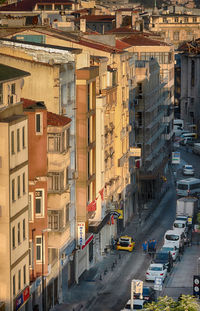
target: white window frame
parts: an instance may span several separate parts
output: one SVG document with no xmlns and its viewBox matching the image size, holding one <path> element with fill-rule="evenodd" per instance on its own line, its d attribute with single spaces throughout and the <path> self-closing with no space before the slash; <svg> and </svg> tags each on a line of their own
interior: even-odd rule
<svg viewBox="0 0 200 311">
<path fill-rule="evenodd" d="M 36 113 L 35 116 L 35 129 L 36 135 L 42 135 L 43 133 L 43 113 L 39 112 L 41 113 Z M 40 131 L 37 131 L 37 116 L 40 115 Z"/>
<path fill-rule="evenodd" d="M 45 263 L 45 259 L 43 255 L 43 249 L 45 241 L 44 236 L 44 234 L 42 239 L 42 235 L 40 236 L 36 236 L 35 239 L 36 253 L 36 262 L 38 263 L 42 263 L 44 264 Z M 41 245 L 41 259 L 37 259 L 37 246 L 38 246 Z M 41 238 L 41 244 L 38 244 L 37 242 L 37 238 Z M 42 244 L 42 240 L 43 238 L 43 242 Z M 42 261 L 43 258 L 43 262 Z"/>
<path fill-rule="evenodd" d="M 34 196 L 33 192 L 29 192 L 29 196 L 28 200 L 29 198 L 28 204 L 29 202 L 29 213 L 28 211 L 29 222 L 33 222 L 34 220 L 34 215 L 33 210 L 34 210 L 33 206 L 34 208 L 33 202 L 34 204 L 33 198 L 34 200 Z M 30 217 L 31 215 L 31 219 Z"/>
<path fill-rule="evenodd" d="M 44 189 L 35 189 L 35 216 L 36 218 L 40 218 L 44 217 L 44 208 L 45 204 L 44 197 Z M 37 191 L 41 191 L 42 193 L 42 198 L 41 200 L 42 204 L 41 209 L 41 213 L 36 213 L 36 197 L 37 199 L 36 194 Z"/>
</svg>

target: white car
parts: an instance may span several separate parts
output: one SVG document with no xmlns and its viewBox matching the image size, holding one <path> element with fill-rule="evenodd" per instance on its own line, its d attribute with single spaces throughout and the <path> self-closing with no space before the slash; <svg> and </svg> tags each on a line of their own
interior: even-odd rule
<svg viewBox="0 0 200 311">
<path fill-rule="evenodd" d="M 172 256 L 174 262 L 175 261 L 176 261 L 179 251 L 177 247 L 176 246 L 168 245 L 169 244 L 164 244 L 162 248 L 161 247 L 161 251 L 168 252 L 170 252 Z"/>
<path fill-rule="evenodd" d="M 192 165 L 187 165 L 189 164 L 183 166 L 183 175 L 192 176 L 194 175 L 194 170 Z"/>
<path fill-rule="evenodd" d="M 146 302 L 147 304 L 146 300 L 140 299 L 134 299 L 133 310 L 143 310 L 143 307 Z M 127 304 L 126 305 L 123 309 L 120 310 L 122 311 L 131 310 L 131 300 L 128 300 Z"/>
<path fill-rule="evenodd" d="M 187 225 L 187 221 L 183 220 L 175 220 L 173 224 L 173 230 L 174 230 L 182 232 L 187 232 L 188 230 Z"/>
<path fill-rule="evenodd" d="M 167 268 L 164 264 L 158 263 L 153 263 L 155 264 L 150 264 L 149 268 L 147 270 L 145 278 L 148 281 L 154 281 L 157 277 L 162 279 L 163 283 L 167 275 Z"/>
</svg>

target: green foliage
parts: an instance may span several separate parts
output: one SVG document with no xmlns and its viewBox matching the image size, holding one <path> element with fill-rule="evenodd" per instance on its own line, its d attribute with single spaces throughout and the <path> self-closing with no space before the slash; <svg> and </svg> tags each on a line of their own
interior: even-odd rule
<svg viewBox="0 0 200 311">
<path fill-rule="evenodd" d="M 200 307 L 200 306 L 197 302 L 197 299 L 192 296 L 188 295 L 182 295 L 180 299 L 178 301 L 174 301 L 171 297 L 164 296 L 166 297 L 159 297 L 157 302 L 153 302 L 150 304 L 145 305 L 145 310 L 152 311 L 198 311 Z"/>
<path fill-rule="evenodd" d="M 6 0 L 0 0 L 0 5 L 6 3 Z"/>
</svg>

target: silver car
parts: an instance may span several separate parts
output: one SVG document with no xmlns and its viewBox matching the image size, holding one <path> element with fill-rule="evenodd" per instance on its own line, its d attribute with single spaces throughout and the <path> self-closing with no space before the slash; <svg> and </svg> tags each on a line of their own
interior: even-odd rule
<svg viewBox="0 0 200 311">
<path fill-rule="evenodd" d="M 192 165 L 187 165 L 189 164 L 183 166 L 183 175 L 192 176 L 194 175 L 194 170 Z"/>
</svg>

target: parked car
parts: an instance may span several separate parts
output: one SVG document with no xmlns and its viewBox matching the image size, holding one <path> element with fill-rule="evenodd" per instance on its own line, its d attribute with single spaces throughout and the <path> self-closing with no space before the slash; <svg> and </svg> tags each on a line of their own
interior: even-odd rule
<svg viewBox="0 0 200 311">
<path fill-rule="evenodd" d="M 135 242 L 134 242 L 133 238 L 126 235 L 127 236 L 121 236 L 118 241 L 117 244 L 117 250 L 126 250 L 130 252 L 132 251 L 135 246 Z"/>
<path fill-rule="evenodd" d="M 167 269 L 168 272 L 170 272 L 173 266 L 173 258 L 169 250 L 165 251 L 167 250 L 163 251 L 165 250 L 160 250 L 160 251 L 156 253 L 156 255 L 154 259 L 154 263 L 157 263 L 164 264 Z"/>
<path fill-rule="evenodd" d="M 141 299 L 134 299 L 133 310 L 143 310 L 144 305 L 147 303 L 143 298 L 143 300 Z M 131 310 L 131 300 L 128 300 L 127 304 L 125 306 L 121 311 Z"/>
<path fill-rule="evenodd" d="M 181 232 L 185 232 L 186 233 L 188 231 L 187 222 L 186 220 L 178 220 L 176 219 L 173 224 L 173 229 Z"/>
<path fill-rule="evenodd" d="M 159 263 L 152 263 L 154 264 L 150 264 L 149 268 L 147 269 L 145 277 L 146 281 L 155 281 L 155 278 L 159 277 L 160 278 L 164 281 L 167 275 L 167 266 L 166 268 L 165 264 Z"/>
<path fill-rule="evenodd" d="M 143 287 L 143 291 L 142 295 L 143 299 L 149 303 L 154 302 L 152 301 L 156 301 L 156 292 L 152 287 L 144 286 Z M 139 299 L 140 295 L 141 294 L 134 294 L 134 299 Z"/>
<path fill-rule="evenodd" d="M 181 233 L 176 230 L 170 230 L 166 231 L 166 232 L 164 236 L 164 244 L 173 245 L 171 246 L 176 246 L 178 249 L 183 247 L 184 245 L 184 240 L 185 236 L 184 233 Z"/>
<path fill-rule="evenodd" d="M 194 175 L 194 170 L 192 165 L 187 165 L 189 164 L 183 166 L 183 175 L 192 176 Z"/>
<path fill-rule="evenodd" d="M 162 248 L 161 247 L 161 252 L 170 252 L 172 256 L 174 262 L 175 260 L 176 262 L 176 260 L 178 256 L 179 251 L 177 247 L 176 246 L 168 245 L 169 244 L 164 244 Z"/>
</svg>

